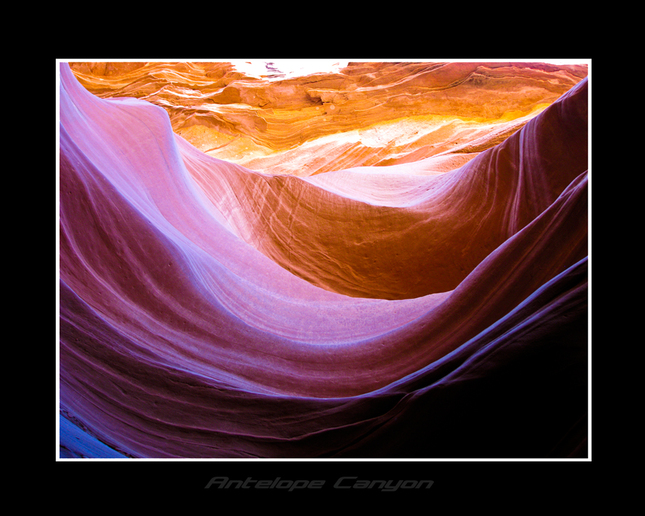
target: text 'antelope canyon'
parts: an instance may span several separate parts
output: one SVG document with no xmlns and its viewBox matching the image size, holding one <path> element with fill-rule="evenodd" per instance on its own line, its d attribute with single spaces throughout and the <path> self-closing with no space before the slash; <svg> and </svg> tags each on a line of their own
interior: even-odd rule
<svg viewBox="0 0 645 516">
<path fill-rule="evenodd" d="M 58 244 L 59 260 L 58 352 L 59 458 L 256 459 L 475 458 L 582 459 L 589 458 L 589 65 L 522 62 L 345 62 L 316 73 L 289 73 L 273 62 L 256 73 L 236 62 L 58 62 Z"/>
</svg>

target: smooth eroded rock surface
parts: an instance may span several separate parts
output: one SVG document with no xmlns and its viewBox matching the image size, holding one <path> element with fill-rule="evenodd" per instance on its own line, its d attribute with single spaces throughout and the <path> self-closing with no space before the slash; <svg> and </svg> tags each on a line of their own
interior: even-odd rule
<svg viewBox="0 0 645 516">
<path fill-rule="evenodd" d="M 248 77 L 227 63 L 60 63 L 60 351 L 61 456 L 182 458 L 513 457 L 584 457 L 587 453 L 588 80 L 585 67 L 511 63 L 352 63 L 338 72 L 281 80 Z"/>
</svg>

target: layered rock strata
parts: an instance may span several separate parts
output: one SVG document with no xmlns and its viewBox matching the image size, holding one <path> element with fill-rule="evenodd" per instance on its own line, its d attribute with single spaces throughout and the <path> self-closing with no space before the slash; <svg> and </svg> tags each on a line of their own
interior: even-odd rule
<svg viewBox="0 0 645 516">
<path fill-rule="evenodd" d="M 174 131 L 204 153 L 260 171 L 305 176 L 359 166 L 396 164 L 434 157 L 432 169 L 442 171 L 461 165 L 483 150 L 499 143 L 587 75 L 587 65 L 550 65 L 543 63 L 486 62 L 478 63 L 350 63 L 337 73 L 322 73 L 273 81 L 245 75 L 229 63 L 127 63 L 70 63 L 80 82 L 95 95 L 104 98 L 121 96 L 144 99 L 167 110 Z"/>
<path fill-rule="evenodd" d="M 267 149 L 265 160 L 299 150 L 322 135 L 326 123 L 290 136 L 274 121 L 259 131 L 251 114 L 288 111 L 295 101 L 262 81 L 244 77 L 225 65 L 182 64 L 165 71 L 160 64 L 129 63 L 129 70 L 106 65 L 60 65 L 60 366 L 61 456 L 67 457 L 242 458 L 453 457 L 583 457 L 587 455 L 588 337 L 588 79 L 558 69 L 546 80 L 551 68 L 528 66 L 540 89 L 563 88 L 547 101 L 544 96 L 510 104 L 478 107 L 493 119 L 513 119 L 510 109 L 529 116 L 510 134 L 471 141 L 472 159 L 454 163 L 455 149 L 416 160 L 423 144 L 408 153 L 388 152 L 387 162 L 308 173 L 248 167 L 200 149 L 180 134 L 199 108 L 162 106 L 159 99 L 179 97 L 177 84 L 186 85 L 181 104 L 194 97 L 202 110 L 204 90 L 210 86 L 219 106 L 245 104 L 235 132 L 217 125 L 217 132 L 237 139 L 246 138 Z M 503 98 L 492 86 L 517 65 L 426 65 L 395 75 L 396 66 L 355 63 L 342 72 L 360 89 L 373 88 L 375 106 L 367 102 L 363 110 L 370 124 L 389 124 L 388 115 L 431 88 L 441 111 L 440 91 L 446 93 L 444 116 L 453 116 L 449 92 L 465 92 L 454 105 Z M 320 76 L 289 94 L 312 106 L 293 112 L 344 106 L 326 91 L 350 91 L 349 84 L 326 83 Z M 446 160 L 443 171 L 436 168 L 438 157 Z M 127 93 L 147 91 L 137 99 Z"/>
</svg>

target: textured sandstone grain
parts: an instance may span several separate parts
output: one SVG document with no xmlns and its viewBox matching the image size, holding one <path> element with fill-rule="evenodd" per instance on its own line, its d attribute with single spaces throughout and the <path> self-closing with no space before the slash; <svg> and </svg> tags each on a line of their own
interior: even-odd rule
<svg viewBox="0 0 645 516">
<path fill-rule="evenodd" d="M 587 241 L 588 235 L 588 81 L 583 68 L 511 63 L 354 63 L 338 73 L 271 81 L 244 76 L 225 63 L 73 63 L 74 72 L 63 62 L 60 71 L 60 310 L 59 377 L 62 426 L 60 448 L 71 456 L 114 456 L 150 458 L 517 458 L 586 457 L 588 373 Z"/>
<path fill-rule="evenodd" d="M 202 151 L 212 156 L 242 164 L 255 170 L 303 176 L 363 165 L 382 165 L 413 161 L 446 153 L 479 152 L 498 143 L 587 75 L 586 65 L 553 66 L 542 63 L 351 63 L 337 73 L 320 73 L 304 77 L 270 80 L 245 76 L 228 63 L 70 63 L 81 84 L 100 97 L 124 96 L 142 98 L 165 108 L 169 113 L 173 129 Z M 485 137 L 494 132 L 498 137 Z"/>
</svg>

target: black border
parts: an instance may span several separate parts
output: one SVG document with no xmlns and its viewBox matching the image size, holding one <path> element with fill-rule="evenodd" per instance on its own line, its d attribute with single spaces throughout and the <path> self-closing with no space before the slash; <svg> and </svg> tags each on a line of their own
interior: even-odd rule
<svg viewBox="0 0 645 516">
<path fill-rule="evenodd" d="M 37 460 L 44 459 L 52 466 L 51 477 L 62 499 L 98 495 L 99 500 L 112 499 L 117 506 L 125 500 L 140 502 L 144 507 L 150 501 L 178 500 L 190 506 L 198 505 L 211 510 L 222 509 L 221 503 L 228 501 L 241 504 L 258 502 L 299 503 L 303 500 L 324 503 L 340 499 L 359 503 L 367 498 L 380 505 L 395 501 L 400 511 L 415 510 L 415 505 L 403 506 L 399 502 L 419 503 L 422 510 L 451 508 L 460 512 L 466 508 L 491 509 L 516 508 L 519 512 L 528 509 L 551 509 L 556 503 L 560 511 L 583 510 L 593 504 L 605 489 L 599 469 L 607 463 L 598 442 L 604 432 L 595 424 L 597 417 L 592 418 L 593 441 L 591 446 L 592 460 L 579 462 L 553 461 L 540 462 L 526 461 L 278 461 L 267 460 L 248 462 L 224 461 L 56 461 L 58 455 L 54 416 L 57 411 L 55 357 L 54 347 L 52 369 L 54 378 L 46 374 L 52 384 L 54 407 L 46 403 L 43 412 L 54 442 L 44 438 L 45 447 Z M 237 479 L 307 478 L 325 480 L 325 488 L 317 491 L 212 490 L 204 488 L 212 476 L 226 476 Z M 331 486 L 341 475 L 367 478 L 434 479 L 433 487 L 426 491 L 400 490 L 396 492 L 335 490 Z M 85 54 L 96 60 L 124 58 L 122 54 L 109 52 L 77 52 L 80 46 L 61 52 L 44 64 L 44 68 L 53 72 L 52 88 L 54 100 L 52 130 L 55 131 L 56 59 L 83 59 Z M 521 53 L 521 60 L 533 61 L 551 57 L 591 60 L 593 73 L 591 104 L 595 110 L 600 81 L 598 60 L 585 51 L 566 55 L 546 51 L 534 53 L 534 57 Z M 380 45 L 372 58 L 360 51 L 339 54 L 368 59 L 428 59 L 428 53 L 444 59 L 462 58 L 444 51 L 428 52 L 425 46 L 423 53 L 382 51 Z M 299 58 L 304 56 L 278 52 L 234 54 L 228 47 L 221 50 L 222 59 L 276 58 Z M 46 177 L 47 188 L 52 195 L 44 204 L 55 217 L 56 173 L 54 164 L 54 173 Z M 207 57 L 196 52 L 159 54 L 164 59 L 218 59 L 216 51 Z M 490 54 L 467 53 L 467 59 L 518 59 L 505 53 L 502 58 Z M 599 269 L 603 254 L 597 255 L 598 244 L 592 248 L 594 271 Z M 57 254 L 54 223 L 53 236 L 47 230 L 46 239 Z M 591 202 L 597 207 L 599 186 L 594 184 Z M 592 416 L 595 412 L 599 388 L 592 391 Z M 570 36 L 575 45 L 564 45 L 560 48 L 580 48 L 580 41 L 574 36 Z M 55 303 L 57 271 L 54 264 L 53 298 Z M 339 59 L 336 52 L 315 57 Z M 281 510 L 281 506 L 265 506 L 265 510 Z M 596 377 L 597 363 L 594 359 L 592 377 Z M 594 167 L 598 167 L 596 153 L 592 151 Z M 54 310 L 53 332 L 55 336 L 56 315 Z M 592 125 L 592 142 L 597 133 Z M 46 155 L 45 161 L 51 162 L 52 156 Z M 595 338 L 592 325 L 592 347 Z"/>
</svg>

